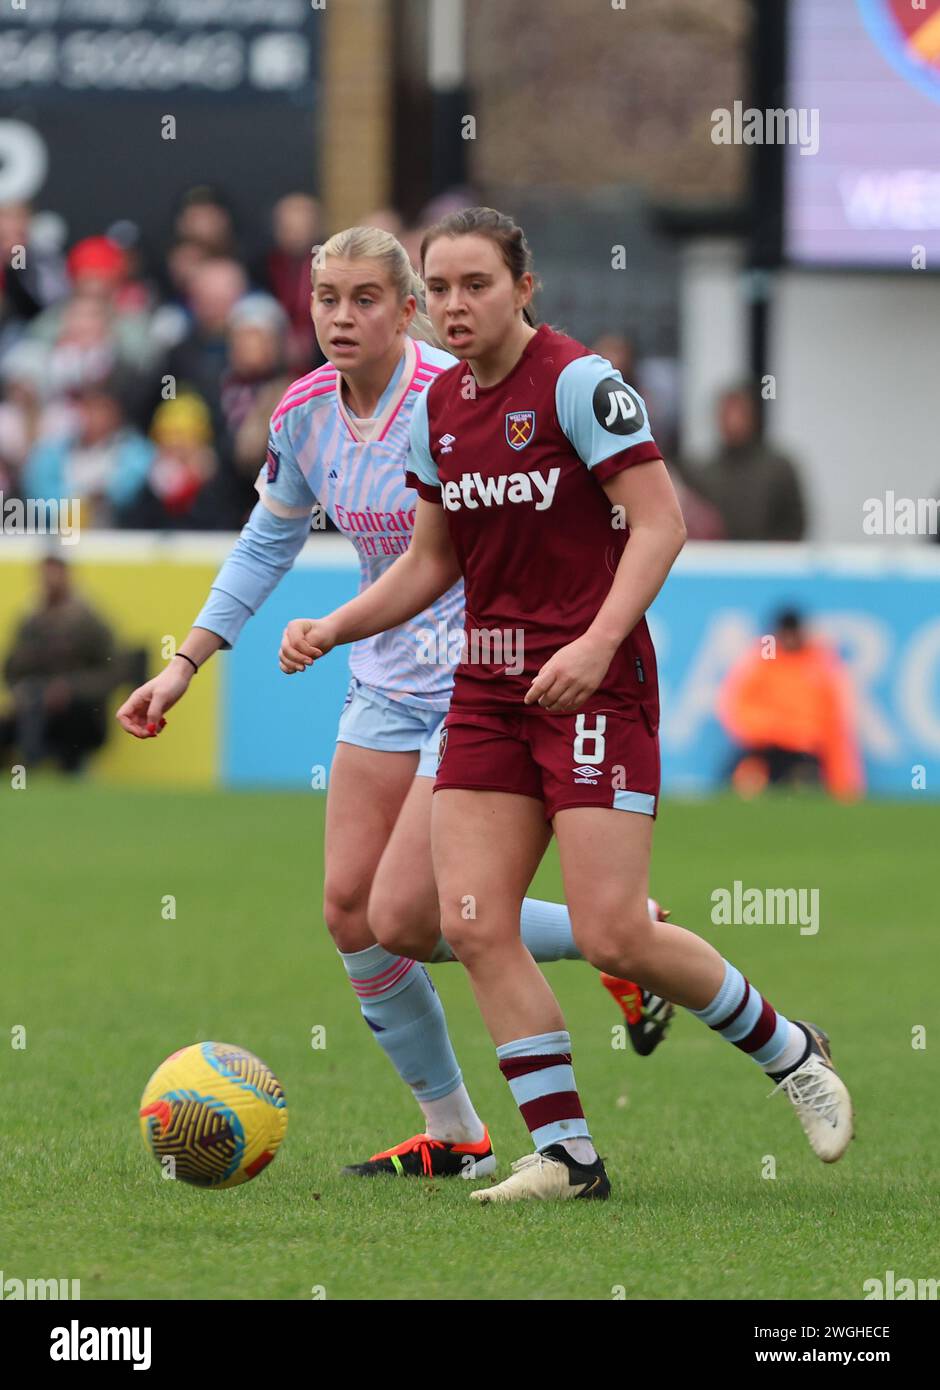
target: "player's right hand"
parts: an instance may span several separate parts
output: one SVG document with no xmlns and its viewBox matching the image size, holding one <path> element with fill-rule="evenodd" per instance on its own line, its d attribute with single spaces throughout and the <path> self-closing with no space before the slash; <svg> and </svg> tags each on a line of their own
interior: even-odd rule
<svg viewBox="0 0 940 1390">
<path fill-rule="evenodd" d="M 279 653 L 279 667 L 285 674 L 292 674 L 303 670 L 315 660 L 324 655 L 337 643 L 327 619 L 294 619 L 289 622 L 283 633 Z"/>
<path fill-rule="evenodd" d="M 182 659 L 174 659 L 163 672 L 136 689 L 116 712 L 117 719 L 125 731 L 140 739 L 155 737 L 165 725 L 164 712 L 172 707 L 186 691 L 194 673 Z"/>
</svg>

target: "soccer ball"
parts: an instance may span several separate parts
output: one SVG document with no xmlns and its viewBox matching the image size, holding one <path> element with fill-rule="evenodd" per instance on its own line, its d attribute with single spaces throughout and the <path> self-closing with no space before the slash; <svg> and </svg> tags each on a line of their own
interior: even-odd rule
<svg viewBox="0 0 940 1390">
<path fill-rule="evenodd" d="M 288 1119 L 284 1090 L 276 1077 L 260 1059 L 243 1048 L 219 1042 L 202 1042 L 172 1053 L 151 1076 L 140 1101 L 139 1120 L 144 1142 L 171 1177 L 194 1185 L 217 1189 L 233 1187 L 253 1178 L 272 1161 L 283 1139 Z"/>
</svg>

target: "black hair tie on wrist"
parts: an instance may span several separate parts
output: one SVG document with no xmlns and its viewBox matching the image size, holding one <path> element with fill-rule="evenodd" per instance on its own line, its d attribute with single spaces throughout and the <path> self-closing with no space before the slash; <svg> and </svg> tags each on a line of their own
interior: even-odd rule
<svg viewBox="0 0 940 1390">
<path fill-rule="evenodd" d="M 184 653 L 180 651 L 175 654 L 186 660 L 192 665 L 194 672 L 198 672 L 199 668 L 195 661 Z"/>
</svg>

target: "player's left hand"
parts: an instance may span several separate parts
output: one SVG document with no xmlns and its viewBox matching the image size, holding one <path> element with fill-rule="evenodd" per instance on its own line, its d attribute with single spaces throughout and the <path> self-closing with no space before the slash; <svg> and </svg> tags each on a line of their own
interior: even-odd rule
<svg viewBox="0 0 940 1390">
<path fill-rule="evenodd" d="M 586 634 L 560 649 L 543 666 L 533 680 L 523 700 L 527 705 L 537 703 L 550 712 L 563 713 L 573 712 L 580 708 L 599 686 L 609 667 L 613 654 L 609 646 Z"/>
</svg>

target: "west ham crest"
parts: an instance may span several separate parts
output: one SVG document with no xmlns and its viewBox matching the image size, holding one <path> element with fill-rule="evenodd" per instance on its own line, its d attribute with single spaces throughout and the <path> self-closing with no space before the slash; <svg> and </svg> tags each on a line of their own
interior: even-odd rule
<svg viewBox="0 0 940 1390">
<path fill-rule="evenodd" d="M 506 437 L 510 447 L 517 451 L 523 449 L 530 441 L 534 435 L 535 419 L 535 413 L 532 409 L 506 413 L 505 421 Z"/>
</svg>

